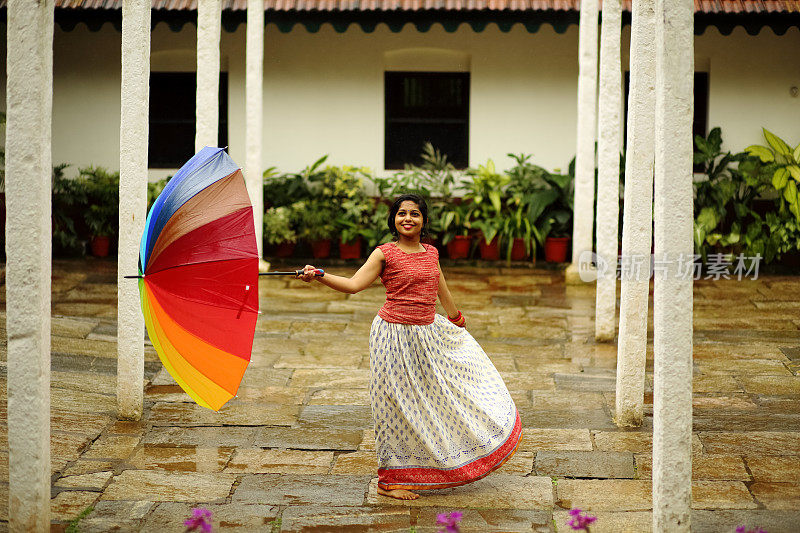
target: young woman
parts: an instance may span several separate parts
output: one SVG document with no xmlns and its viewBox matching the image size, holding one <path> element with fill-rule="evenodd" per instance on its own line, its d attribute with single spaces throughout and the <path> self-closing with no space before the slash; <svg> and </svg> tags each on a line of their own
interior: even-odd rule
<svg viewBox="0 0 800 533">
<path fill-rule="evenodd" d="M 391 208 L 387 223 L 396 240 L 376 248 L 361 268 L 350 278 L 327 274 L 316 278 L 314 266 L 306 265 L 300 278 L 307 283 L 315 279 L 333 289 L 352 294 L 369 287 L 379 276 L 386 289 L 386 302 L 372 322 L 370 337 L 370 396 L 375 425 L 379 494 L 400 499 L 415 499 L 420 496 L 410 490 L 426 490 L 453 487 L 480 479 L 503 464 L 516 451 L 521 435 L 521 424 L 517 410 L 499 374 L 474 338 L 464 328 L 466 320 L 455 304 L 440 268 L 437 248 L 420 242 L 428 222 L 426 202 L 417 195 L 403 195 L 396 199 Z M 436 314 L 436 295 L 449 317 Z"/>
</svg>

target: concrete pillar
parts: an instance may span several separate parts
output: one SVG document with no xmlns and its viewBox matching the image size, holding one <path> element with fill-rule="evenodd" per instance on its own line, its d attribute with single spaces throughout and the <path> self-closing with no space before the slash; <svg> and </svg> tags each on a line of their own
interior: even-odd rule
<svg viewBox="0 0 800 533">
<path fill-rule="evenodd" d="M 582 252 L 591 251 L 594 213 L 595 178 L 594 180 L 597 101 L 598 9 L 598 0 L 582 0 L 580 9 L 579 38 L 578 118 L 577 129 L 577 147 L 575 171 L 573 233 L 572 242 L 572 263 L 566 271 L 566 283 L 580 283 L 579 260 Z"/>
<path fill-rule="evenodd" d="M 217 146 L 218 140 L 219 114 L 220 35 L 221 19 L 221 0 L 198 0 L 197 4 L 198 16 L 197 39 L 197 79 L 195 152 L 206 146 Z"/>
<path fill-rule="evenodd" d="M 652 237 L 652 199 L 654 152 L 655 94 L 655 25 L 654 0 L 634 0 L 632 6 L 632 19 L 630 53 L 630 86 L 628 104 L 627 140 L 622 245 L 622 254 L 625 259 L 622 268 L 616 387 L 616 424 L 625 427 L 640 426 L 642 422 L 645 378 L 651 241 Z"/>
<path fill-rule="evenodd" d="M 7 374 L 9 471 L 8 529 L 12 532 L 50 532 L 50 352 L 51 274 L 51 133 L 53 27 L 54 5 L 52 0 L 29 1 L 9 0 L 7 4 L 6 173 L 6 246 Z"/>
<path fill-rule="evenodd" d="M 262 156 L 263 120 L 263 64 L 264 42 L 264 0 L 247 0 L 246 64 L 246 139 L 245 176 L 248 190 L 253 205 L 255 228 L 259 257 L 263 257 L 263 215 L 264 211 L 263 200 Z"/>
<path fill-rule="evenodd" d="M 597 215 L 596 231 L 597 241 L 596 248 L 606 267 L 603 275 L 599 275 L 596 287 L 595 340 L 600 341 L 613 341 L 616 333 L 616 271 L 618 246 L 619 178 L 622 129 L 621 116 L 622 109 L 621 62 L 621 0 L 603 0 L 600 50 L 600 77 L 598 115 L 599 123 L 598 156 Z"/>
<path fill-rule="evenodd" d="M 120 153 L 119 240 L 118 253 L 118 326 L 117 399 L 119 419 L 141 419 L 143 404 L 144 347 L 144 324 L 139 299 L 138 285 L 135 280 L 123 279 L 123 275 L 136 275 L 139 252 L 139 245 L 146 217 L 148 169 L 148 131 L 151 0 L 122 0 L 122 45 Z"/>
<path fill-rule="evenodd" d="M 693 110 L 693 26 L 694 0 L 656 0 L 656 77 L 654 225 L 655 260 L 660 262 L 655 279 L 654 306 L 654 342 L 655 346 L 653 460 L 653 528 L 655 532 L 690 532 L 691 478 L 692 385 L 692 274 L 679 276 L 678 271 L 681 259 L 686 260 L 693 252 L 692 124 Z"/>
</svg>

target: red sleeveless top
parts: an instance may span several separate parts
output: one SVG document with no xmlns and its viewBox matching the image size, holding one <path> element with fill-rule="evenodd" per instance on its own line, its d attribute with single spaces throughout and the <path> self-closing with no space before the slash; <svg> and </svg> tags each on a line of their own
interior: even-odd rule
<svg viewBox="0 0 800 533">
<path fill-rule="evenodd" d="M 386 302 L 377 314 L 384 320 L 388 322 L 415 325 L 427 325 L 433 323 L 436 312 L 436 301 L 438 293 L 439 277 L 438 262 L 439 254 L 435 247 L 423 243 L 424 252 L 408 253 L 401 250 L 394 241 L 379 246 L 385 257 L 385 265 L 380 277 L 386 289 Z"/>
</svg>

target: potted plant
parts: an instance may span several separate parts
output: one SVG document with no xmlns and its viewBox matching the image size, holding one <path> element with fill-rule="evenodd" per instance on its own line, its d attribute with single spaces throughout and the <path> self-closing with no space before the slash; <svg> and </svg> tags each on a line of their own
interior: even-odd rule
<svg viewBox="0 0 800 533">
<path fill-rule="evenodd" d="M 369 250 L 373 249 L 378 245 L 389 242 L 393 239 L 393 235 L 389 230 L 386 223 L 390 208 L 385 202 L 378 200 L 372 213 L 369 217 L 369 221 L 361 232 L 361 234 L 366 241 Z"/>
<path fill-rule="evenodd" d="M 535 262 L 535 242 L 544 245 L 544 239 L 536 223 L 546 208 L 558 197 L 558 193 L 548 181 L 550 174 L 547 170 L 530 162 L 530 155 L 521 154 L 517 155 L 509 153 L 508 156 L 515 160 L 515 165 L 506 172 L 510 180 L 506 190 L 507 198 L 506 204 L 508 213 L 503 230 L 505 245 L 505 255 L 507 260 L 523 260 L 530 254 Z"/>
<path fill-rule="evenodd" d="M 304 203 L 301 208 L 295 210 L 297 218 L 298 235 L 310 243 L 313 257 L 317 259 L 322 259 L 330 257 L 332 240 L 336 233 L 335 221 L 336 211 L 330 203 L 316 198 Z"/>
<path fill-rule="evenodd" d="M 500 256 L 500 234 L 504 224 L 504 208 L 503 203 L 505 191 L 510 179 L 507 175 L 496 172 L 493 161 L 489 160 L 485 166 L 481 165 L 476 169 L 470 169 L 466 172 L 472 178 L 464 199 L 471 201 L 466 225 L 471 228 L 479 230 L 482 236 L 479 240 L 479 246 L 482 260 L 498 260 Z"/>
<path fill-rule="evenodd" d="M 548 173 L 544 178 L 550 188 L 537 192 L 535 201 L 530 204 L 529 211 L 529 219 L 534 220 L 535 235 L 540 242 L 544 237 L 545 258 L 546 262 L 565 262 L 571 237 L 573 210 L 574 158 L 569 166 L 569 172 L 565 175 Z M 537 211 L 541 213 L 536 216 Z"/>
<path fill-rule="evenodd" d="M 514 205 L 514 208 L 504 222 L 502 233 L 505 243 L 505 256 L 507 261 L 521 261 L 528 257 L 534 250 L 533 227 L 526 215 L 527 207 L 525 204 L 519 203 Z"/>
<path fill-rule="evenodd" d="M 278 257 L 289 257 L 293 254 L 297 239 L 297 235 L 292 226 L 292 217 L 291 208 L 287 207 L 270 207 L 265 213 L 263 219 L 263 234 L 265 243 L 273 247 L 275 256 Z"/>
<path fill-rule="evenodd" d="M 468 258 L 471 244 L 471 238 L 468 233 L 469 230 L 466 224 L 468 213 L 468 205 L 464 203 L 452 205 L 449 210 L 442 214 L 438 226 L 442 244 L 447 247 L 448 257 L 455 260 Z"/>
<path fill-rule="evenodd" d="M 119 189 L 119 173 L 110 173 L 100 167 L 87 167 L 79 170 L 78 181 L 82 183 L 86 192 L 87 207 L 84 211 L 84 220 L 91 234 L 90 243 L 92 254 L 97 257 L 108 257 L 112 240 L 116 237 L 118 229 Z"/>
<path fill-rule="evenodd" d="M 339 233 L 339 253 L 341 259 L 357 259 L 361 257 L 362 238 L 369 222 L 367 213 L 368 209 L 368 205 L 365 199 L 357 198 L 345 200 L 341 205 L 339 215 L 336 220 Z"/>
<path fill-rule="evenodd" d="M 361 249 L 363 232 L 369 221 L 369 212 L 372 206 L 364 190 L 364 179 L 372 179 L 367 168 L 344 166 L 340 167 L 328 166 L 324 170 L 308 177 L 312 184 L 312 191 L 329 203 L 336 211 L 334 226 L 339 235 L 340 242 L 339 250 L 341 259 L 353 259 L 361 257 Z"/>
</svg>

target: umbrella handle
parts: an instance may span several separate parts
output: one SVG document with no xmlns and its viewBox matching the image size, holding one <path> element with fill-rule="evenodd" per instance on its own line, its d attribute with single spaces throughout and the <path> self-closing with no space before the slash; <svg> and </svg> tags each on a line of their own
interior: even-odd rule
<svg viewBox="0 0 800 533">
<path fill-rule="evenodd" d="M 281 272 L 277 271 L 273 272 L 259 273 L 259 276 L 282 275 L 301 276 L 304 270 L 296 270 L 294 271 L 289 271 Z M 315 276 L 320 277 L 324 276 L 325 272 L 323 269 L 315 269 Z"/>
</svg>

